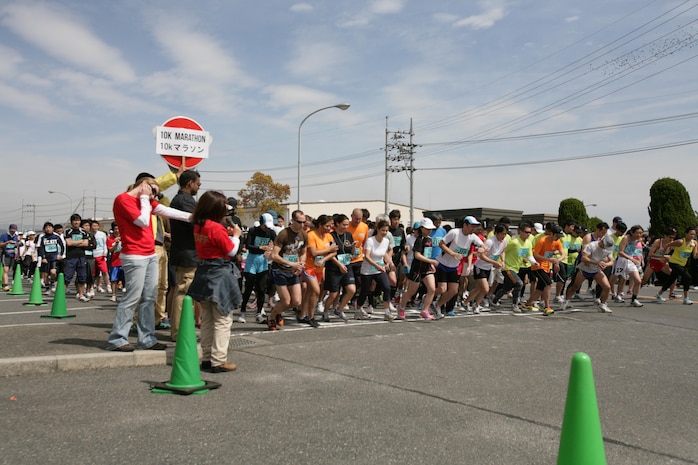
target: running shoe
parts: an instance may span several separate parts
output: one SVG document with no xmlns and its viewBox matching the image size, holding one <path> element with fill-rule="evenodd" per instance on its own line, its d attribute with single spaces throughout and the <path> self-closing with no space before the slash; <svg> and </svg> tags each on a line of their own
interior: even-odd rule
<svg viewBox="0 0 698 465">
<path fill-rule="evenodd" d="M 683 302 L 684 305 L 692 305 L 693 303 L 691 299 L 687 297 L 687 298 L 684 299 Z"/>
<path fill-rule="evenodd" d="M 346 322 L 348 319 L 344 313 L 344 312 L 337 309 L 336 308 L 333 312 L 335 316 L 336 316 L 340 319 Z"/>
<path fill-rule="evenodd" d="M 384 321 L 392 322 L 394 319 L 394 318 L 390 312 L 386 312 L 384 315 Z"/>
<path fill-rule="evenodd" d="M 540 309 L 534 305 L 530 305 L 524 304 L 522 305 L 521 306 L 522 310 L 527 311 L 536 312 L 540 311 Z"/>
<path fill-rule="evenodd" d="M 276 316 L 276 323 L 278 327 L 283 327 L 285 323 L 284 319 L 281 314 L 280 314 Z"/>
<path fill-rule="evenodd" d="M 655 295 L 658 302 L 664 302 L 667 300 L 659 293 Z"/>
<path fill-rule="evenodd" d="M 546 316 L 550 315 L 554 313 L 554 309 L 551 308 L 551 307 L 547 307 L 543 309 L 543 315 Z"/>
<path fill-rule="evenodd" d="M 276 331 L 279 329 L 275 320 L 275 319 L 268 318 L 266 322 L 269 330 L 272 331 Z"/>
<path fill-rule="evenodd" d="M 612 299 L 613 301 L 619 303 L 624 303 L 625 301 L 621 295 L 616 295 L 612 297 Z"/>
<path fill-rule="evenodd" d="M 257 313 L 255 319 L 256 323 L 263 324 L 267 322 L 266 312 L 263 310 L 259 313 Z"/>
<path fill-rule="evenodd" d="M 405 309 L 398 307 L 398 318 L 401 320 L 405 321 L 406 319 Z"/>
<path fill-rule="evenodd" d="M 555 303 L 563 303 L 564 301 L 564 299 L 560 294 L 553 299 L 554 304 Z"/>
<path fill-rule="evenodd" d="M 598 312 L 605 313 L 612 313 L 612 310 L 608 307 L 606 303 L 601 303 L 598 308 Z"/>
<path fill-rule="evenodd" d="M 473 314 L 480 314 L 480 313 L 482 309 L 479 305 L 476 305 L 473 310 Z"/>
<path fill-rule="evenodd" d="M 420 318 L 424 319 L 425 320 L 432 320 L 436 319 L 434 317 L 429 311 L 426 310 L 419 313 Z"/>
<path fill-rule="evenodd" d="M 518 304 L 512 304 L 512 309 L 511 309 L 513 313 L 522 313 L 522 311 Z"/>
<path fill-rule="evenodd" d="M 455 317 L 456 315 L 455 311 L 453 310 L 451 310 L 447 312 L 446 315 L 450 317 Z"/>
<path fill-rule="evenodd" d="M 237 322 L 238 321 L 240 323 L 246 323 L 246 319 L 244 313 L 242 313 L 238 318 Z"/>
<path fill-rule="evenodd" d="M 354 318 L 358 320 L 365 320 L 370 319 L 370 316 L 362 309 L 356 309 L 355 312 Z"/>
<path fill-rule="evenodd" d="M 562 303 L 561 310 L 567 310 L 570 306 L 570 302 L 568 300 L 564 300 Z"/>
<path fill-rule="evenodd" d="M 640 301 L 636 299 L 632 299 L 631 304 L 631 306 L 636 307 L 643 307 L 643 305 Z"/>
</svg>

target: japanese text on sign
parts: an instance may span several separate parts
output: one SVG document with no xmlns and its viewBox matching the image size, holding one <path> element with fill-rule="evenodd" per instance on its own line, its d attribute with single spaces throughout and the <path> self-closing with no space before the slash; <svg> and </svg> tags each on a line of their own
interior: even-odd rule
<svg viewBox="0 0 698 465">
<path fill-rule="evenodd" d="M 156 153 L 160 155 L 169 155 L 200 158 L 208 158 L 209 151 L 209 147 L 211 140 L 209 132 L 189 129 L 168 127 L 164 126 L 156 126 Z"/>
</svg>

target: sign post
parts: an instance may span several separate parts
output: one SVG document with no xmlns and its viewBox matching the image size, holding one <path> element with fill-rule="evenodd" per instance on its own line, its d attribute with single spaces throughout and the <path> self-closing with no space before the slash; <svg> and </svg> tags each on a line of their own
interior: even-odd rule
<svg viewBox="0 0 698 465">
<path fill-rule="evenodd" d="M 185 168 L 189 169 L 196 166 L 209 156 L 209 147 L 212 141 L 212 137 L 209 132 L 203 130 L 202 126 L 192 119 L 184 116 L 178 116 L 168 120 L 161 126 L 157 126 L 154 130 L 156 141 L 156 153 L 161 156 L 171 167 L 178 168 L 184 164 Z"/>
</svg>

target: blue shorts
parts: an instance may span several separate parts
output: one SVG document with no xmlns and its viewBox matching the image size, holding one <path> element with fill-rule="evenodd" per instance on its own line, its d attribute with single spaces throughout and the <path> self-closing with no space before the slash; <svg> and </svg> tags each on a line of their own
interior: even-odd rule
<svg viewBox="0 0 698 465">
<path fill-rule="evenodd" d="M 245 272 L 252 274 L 258 274 L 267 271 L 269 267 L 267 259 L 263 254 L 254 254 L 250 253 L 247 257 L 245 264 Z"/>
<path fill-rule="evenodd" d="M 596 276 L 595 275 L 599 273 L 600 272 L 589 272 L 580 270 L 585 279 L 592 279 Z"/>
<path fill-rule="evenodd" d="M 271 274 L 273 283 L 277 286 L 290 286 L 300 284 L 300 277 L 292 272 L 278 269 L 275 268 L 271 268 Z"/>
<path fill-rule="evenodd" d="M 110 280 L 111 282 L 124 281 L 124 274 L 122 266 L 113 266 L 110 273 Z"/>
</svg>

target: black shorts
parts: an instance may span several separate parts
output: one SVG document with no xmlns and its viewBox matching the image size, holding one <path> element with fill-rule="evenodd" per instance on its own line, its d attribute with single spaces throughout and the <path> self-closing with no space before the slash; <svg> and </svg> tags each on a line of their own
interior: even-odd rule
<svg viewBox="0 0 698 465">
<path fill-rule="evenodd" d="M 326 269 L 325 272 L 324 289 L 330 292 L 337 292 L 341 289 L 347 286 L 356 284 L 352 268 L 348 266 L 347 273 L 342 273 L 337 270 Z"/>
<path fill-rule="evenodd" d="M 536 288 L 540 290 L 544 289 L 548 286 L 552 284 L 552 280 L 550 274 L 543 269 L 532 270 L 533 275 L 537 278 L 537 283 Z"/>
<path fill-rule="evenodd" d="M 300 284 L 300 277 L 291 271 L 287 271 L 278 269 L 271 267 L 271 274 L 273 283 L 277 286 L 290 286 Z"/>
<path fill-rule="evenodd" d="M 446 267 L 439 265 L 436 269 L 435 279 L 439 283 L 443 282 L 450 283 L 459 283 L 459 277 L 457 268 L 452 268 Z"/>
<path fill-rule="evenodd" d="M 553 271 L 554 275 L 554 281 L 557 282 L 562 282 L 562 283 L 566 282 L 566 281 L 568 277 L 567 269 L 567 265 L 563 263 L 560 263 L 558 272 Z"/>
<path fill-rule="evenodd" d="M 474 266 L 474 268 L 473 275 L 474 279 L 483 279 L 488 280 L 491 272 L 491 270 L 487 269 L 487 270 Z"/>
</svg>

